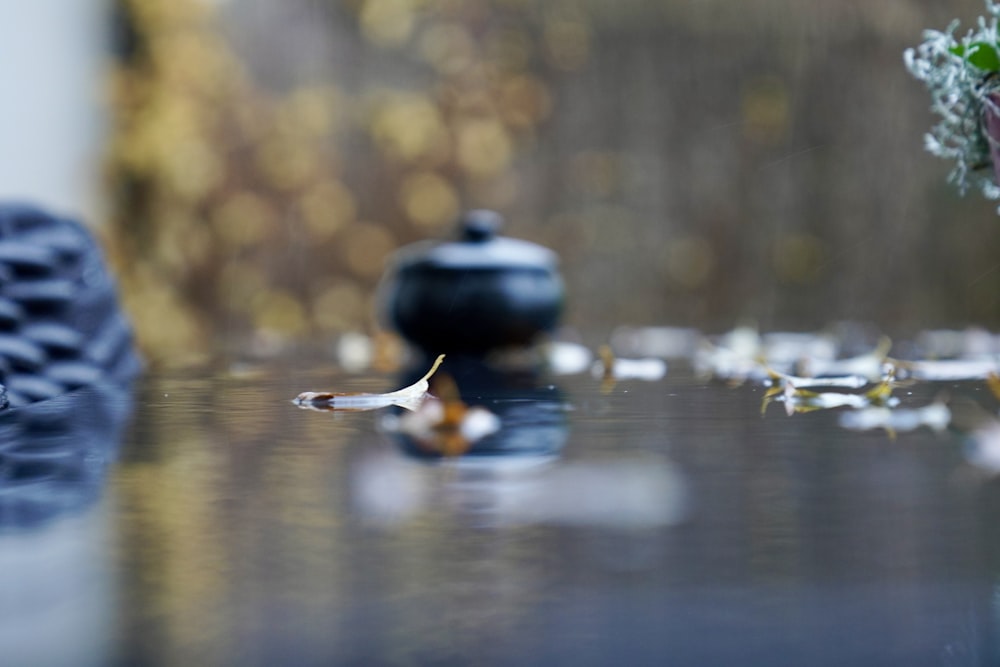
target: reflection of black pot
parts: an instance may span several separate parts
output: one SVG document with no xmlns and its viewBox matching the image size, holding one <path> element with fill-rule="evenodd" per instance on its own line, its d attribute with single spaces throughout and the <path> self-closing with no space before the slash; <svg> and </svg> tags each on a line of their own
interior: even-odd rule
<svg viewBox="0 0 1000 667">
<path fill-rule="evenodd" d="M 568 437 L 568 429 L 563 396 L 557 387 L 540 383 L 538 375 L 529 371 L 514 373 L 500 371 L 479 360 L 469 357 L 448 357 L 437 373 L 454 379 L 462 401 L 469 406 L 480 406 L 495 414 L 500 420 L 499 430 L 471 443 L 469 449 L 460 457 L 464 461 L 498 460 L 503 457 L 513 457 L 539 459 L 555 457 L 560 453 Z M 398 439 L 401 448 L 407 455 L 424 460 L 442 459 L 441 453 L 429 449 L 405 434 L 400 432 Z M 419 372 L 415 369 L 403 377 L 403 382 L 408 384 L 419 376 Z"/>
<path fill-rule="evenodd" d="M 389 269 L 384 285 L 383 304 L 392 326 L 417 347 L 430 354 L 455 353 L 483 354 L 497 348 L 528 345 L 541 333 L 551 331 L 557 325 L 563 304 L 563 285 L 556 268 L 556 256 L 546 248 L 525 241 L 496 236 L 501 219 L 496 213 L 481 210 L 467 213 L 461 221 L 461 239 L 432 246 L 421 244 L 405 248 L 398 253 Z"/>
<path fill-rule="evenodd" d="M 86 507 L 100 496 L 108 467 L 116 457 L 121 435 L 131 413 L 131 394 L 127 388 L 116 385 L 97 384 L 16 409 L 0 412 L 0 529 L 34 526 L 59 515 Z"/>
</svg>

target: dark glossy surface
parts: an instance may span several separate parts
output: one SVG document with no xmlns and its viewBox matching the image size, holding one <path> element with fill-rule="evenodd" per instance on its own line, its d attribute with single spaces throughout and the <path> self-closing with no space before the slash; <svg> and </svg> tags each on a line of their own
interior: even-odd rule
<svg viewBox="0 0 1000 667">
<path fill-rule="evenodd" d="M 961 434 L 850 432 L 839 429 L 833 412 L 787 416 L 778 408 L 760 416 L 761 389 L 699 383 L 677 369 L 660 383 L 621 382 L 607 395 L 587 376 L 554 380 L 565 408 L 566 439 L 558 457 L 499 457 L 492 463 L 433 465 L 406 456 L 394 438 L 379 431 L 381 412 L 334 414 L 299 410 L 288 401 L 303 389 L 384 390 L 397 388 L 397 378 L 360 378 L 286 369 L 229 376 L 146 378 L 138 389 L 133 427 L 122 444 L 117 464 L 103 476 L 103 487 L 41 522 L 6 524 L 0 534 L 0 653 L 10 665 L 910 665 L 990 665 L 1000 656 L 996 583 L 1000 574 L 1000 488 L 964 462 Z M 975 396 L 976 386 L 948 387 Z M 929 393 L 902 397 L 922 404 Z"/>
</svg>

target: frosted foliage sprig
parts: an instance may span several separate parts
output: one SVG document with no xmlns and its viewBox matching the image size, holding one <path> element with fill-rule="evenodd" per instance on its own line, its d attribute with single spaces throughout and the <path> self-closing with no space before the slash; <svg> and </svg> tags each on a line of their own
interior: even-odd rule
<svg viewBox="0 0 1000 667">
<path fill-rule="evenodd" d="M 963 194 L 972 189 L 978 189 L 989 199 L 1000 199 L 1000 187 L 996 182 L 991 166 L 990 145 L 983 128 L 983 115 L 986 108 L 1000 110 L 989 95 L 1000 90 L 1000 77 L 973 64 L 967 57 L 983 43 L 997 44 L 1000 1 L 986 0 L 986 9 L 990 18 L 978 17 L 977 27 L 958 40 L 954 35 L 960 24 L 954 20 L 945 31 L 926 30 L 923 43 L 904 52 L 904 61 L 911 74 L 926 85 L 931 96 L 931 111 L 940 118 L 925 137 L 925 148 L 934 155 L 954 161 L 955 165 L 947 178 Z"/>
</svg>

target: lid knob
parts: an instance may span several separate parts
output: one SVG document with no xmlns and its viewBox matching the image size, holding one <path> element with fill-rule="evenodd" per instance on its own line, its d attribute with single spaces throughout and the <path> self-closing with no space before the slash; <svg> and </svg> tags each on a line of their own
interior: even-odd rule
<svg viewBox="0 0 1000 667">
<path fill-rule="evenodd" d="M 460 233 L 462 242 L 483 243 L 493 239 L 496 235 L 503 223 L 503 218 L 496 212 L 484 209 L 467 211 L 460 219 Z"/>
</svg>

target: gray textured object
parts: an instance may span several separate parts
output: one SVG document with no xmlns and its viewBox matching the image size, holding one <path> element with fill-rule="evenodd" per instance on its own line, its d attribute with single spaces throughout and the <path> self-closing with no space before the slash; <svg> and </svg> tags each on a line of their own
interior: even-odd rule
<svg viewBox="0 0 1000 667">
<path fill-rule="evenodd" d="M 0 204 L 0 381 L 6 388 L 6 398 L 10 406 L 17 407 L 52 398 L 81 387 L 101 383 L 121 386 L 130 382 L 141 370 L 141 362 L 133 345 L 131 327 L 119 308 L 116 287 L 105 265 L 103 254 L 94 239 L 84 227 L 72 220 L 51 215 L 39 209 L 22 205 Z"/>
</svg>

